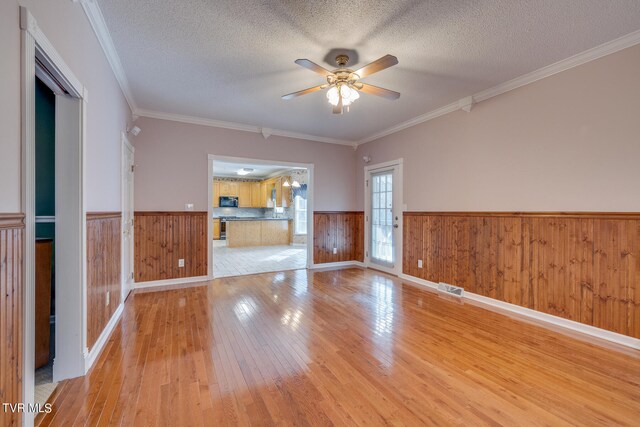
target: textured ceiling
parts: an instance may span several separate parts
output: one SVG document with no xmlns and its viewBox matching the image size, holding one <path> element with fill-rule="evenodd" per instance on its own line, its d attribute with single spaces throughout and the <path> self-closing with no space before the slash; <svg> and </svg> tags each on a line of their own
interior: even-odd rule
<svg viewBox="0 0 640 427">
<path fill-rule="evenodd" d="M 98 0 L 100 6 L 139 108 L 304 133 L 324 137 L 356 141 L 459 99 L 640 29 L 640 0 L 541 0 L 342 1 L 170 0 Z M 306 58 L 332 69 L 323 59 L 334 48 L 354 49 L 362 65 L 389 53 L 398 57 L 399 65 L 362 80 L 401 92 L 401 99 L 393 101 L 363 94 L 347 115 L 333 115 L 322 91 L 287 101 L 281 100 L 280 95 L 323 83 L 323 78 L 293 63 L 295 59 Z"/>
</svg>

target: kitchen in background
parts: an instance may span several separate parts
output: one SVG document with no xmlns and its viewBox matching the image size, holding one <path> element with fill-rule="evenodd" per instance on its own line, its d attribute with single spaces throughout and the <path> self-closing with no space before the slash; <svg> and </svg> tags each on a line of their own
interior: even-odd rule
<svg viewBox="0 0 640 427">
<path fill-rule="evenodd" d="M 298 168 L 293 169 L 276 165 L 259 165 L 214 161 L 213 201 L 214 277 L 222 277 L 292 269 L 307 268 L 307 197 L 308 173 L 306 169 Z"/>
</svg>

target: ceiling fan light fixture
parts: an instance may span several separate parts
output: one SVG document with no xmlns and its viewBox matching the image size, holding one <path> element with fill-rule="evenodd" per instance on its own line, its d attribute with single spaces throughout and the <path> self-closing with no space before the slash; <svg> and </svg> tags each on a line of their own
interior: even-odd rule
<svg viewBox="0 0 640 427">
<path fill-rule="evenodd" d="M 341 84 L 340 87 L 340 94 L 343 98 L 348 99 L 350 98 L 351 90 L 346 84 Z"/>
<path fill-rule="evenodd" d="M 340 97 L 338 89 L 336 86 L 332 86 L 328 91 L 327 93 L 327 97 L 328 101 L 331 105 L 336 106 L 339 102 L 339 97 Z"/>
<path fill-rule="evenodd" d="M 400 98 L 400 93 L 360 82 L 360 79 L 398 64 L 398 59 L 394 56 L 388 54 L 368 64 L 355 71 L 345 68 L 349 60 L 348 55 L 338 55 L 335 60 L 339 68 L 331 71 L 307 59 L 297 59 L 295 63 L 321 75 L 325 78 L 327 83 L 281 96 L 284 100 L 289 99 L 328 88 L 326 95 L 328 101 L 333 107 L 333 114 L 341 114 L 349 111 L 349 106 L 360 97 L 359 91 L 393 100 Z"/>
</svg>

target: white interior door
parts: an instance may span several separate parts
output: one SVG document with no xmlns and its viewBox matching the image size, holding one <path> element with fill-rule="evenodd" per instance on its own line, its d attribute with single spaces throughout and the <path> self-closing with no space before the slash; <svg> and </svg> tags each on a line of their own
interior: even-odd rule
<svg viewBox="0 0 640 427">
<path fill-rule="evenodd" d="M 367 264 L 394 274 L 400 274 L 401 253 L 402 223 L 401 176 L 399 163 L 383 166 L 378 168 L 374 167 L 368 168 L 366 175 L 367 211 L 366 217 L 367 225 Z"/>
<path fill-rule="evenodd" d="M 133 226 L 134 222 L 134 202 L 133 198 L 134 190 L 134 150 L 123 135 L 123 155 L 122 172 L 123 192 L 122 205 L 123 215 L 122 219 L 123 241 L 122 265 L 123 273 L 123 300 L 127 297 L 133 285 L 133 272 L 134 230 Z"/>
<path fill-rule="evenodd" d="M 85 232 L 86 228 L 83 195 L 84 157 L 82 146 L 83 103 L 79 99 L 66 96 L 56 96 L 55 131 L 55 291 L 55 351 L 55 358 L 53 366 L 53 380 L 58 381 L 84 375 L 84 341 L 86 314 L 84 309 L 86 296 L 84 287 L 85 277 L 86 243 Z"/>
</svg>

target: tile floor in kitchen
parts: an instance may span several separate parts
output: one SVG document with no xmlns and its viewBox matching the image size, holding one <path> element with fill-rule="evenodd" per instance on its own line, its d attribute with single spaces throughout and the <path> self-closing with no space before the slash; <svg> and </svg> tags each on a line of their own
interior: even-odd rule
<svg viewBox="0 0 640 427">
<path fill-rule="evenodd" d="M 213 242 L 214 254 L 214 278 L 233 276 L 306 268 L 307 260 L 307 248 L 305 244 L 232 248 L 226 247 L 226 241 L 222 240 L 216 240 Z"/>
</svg>

